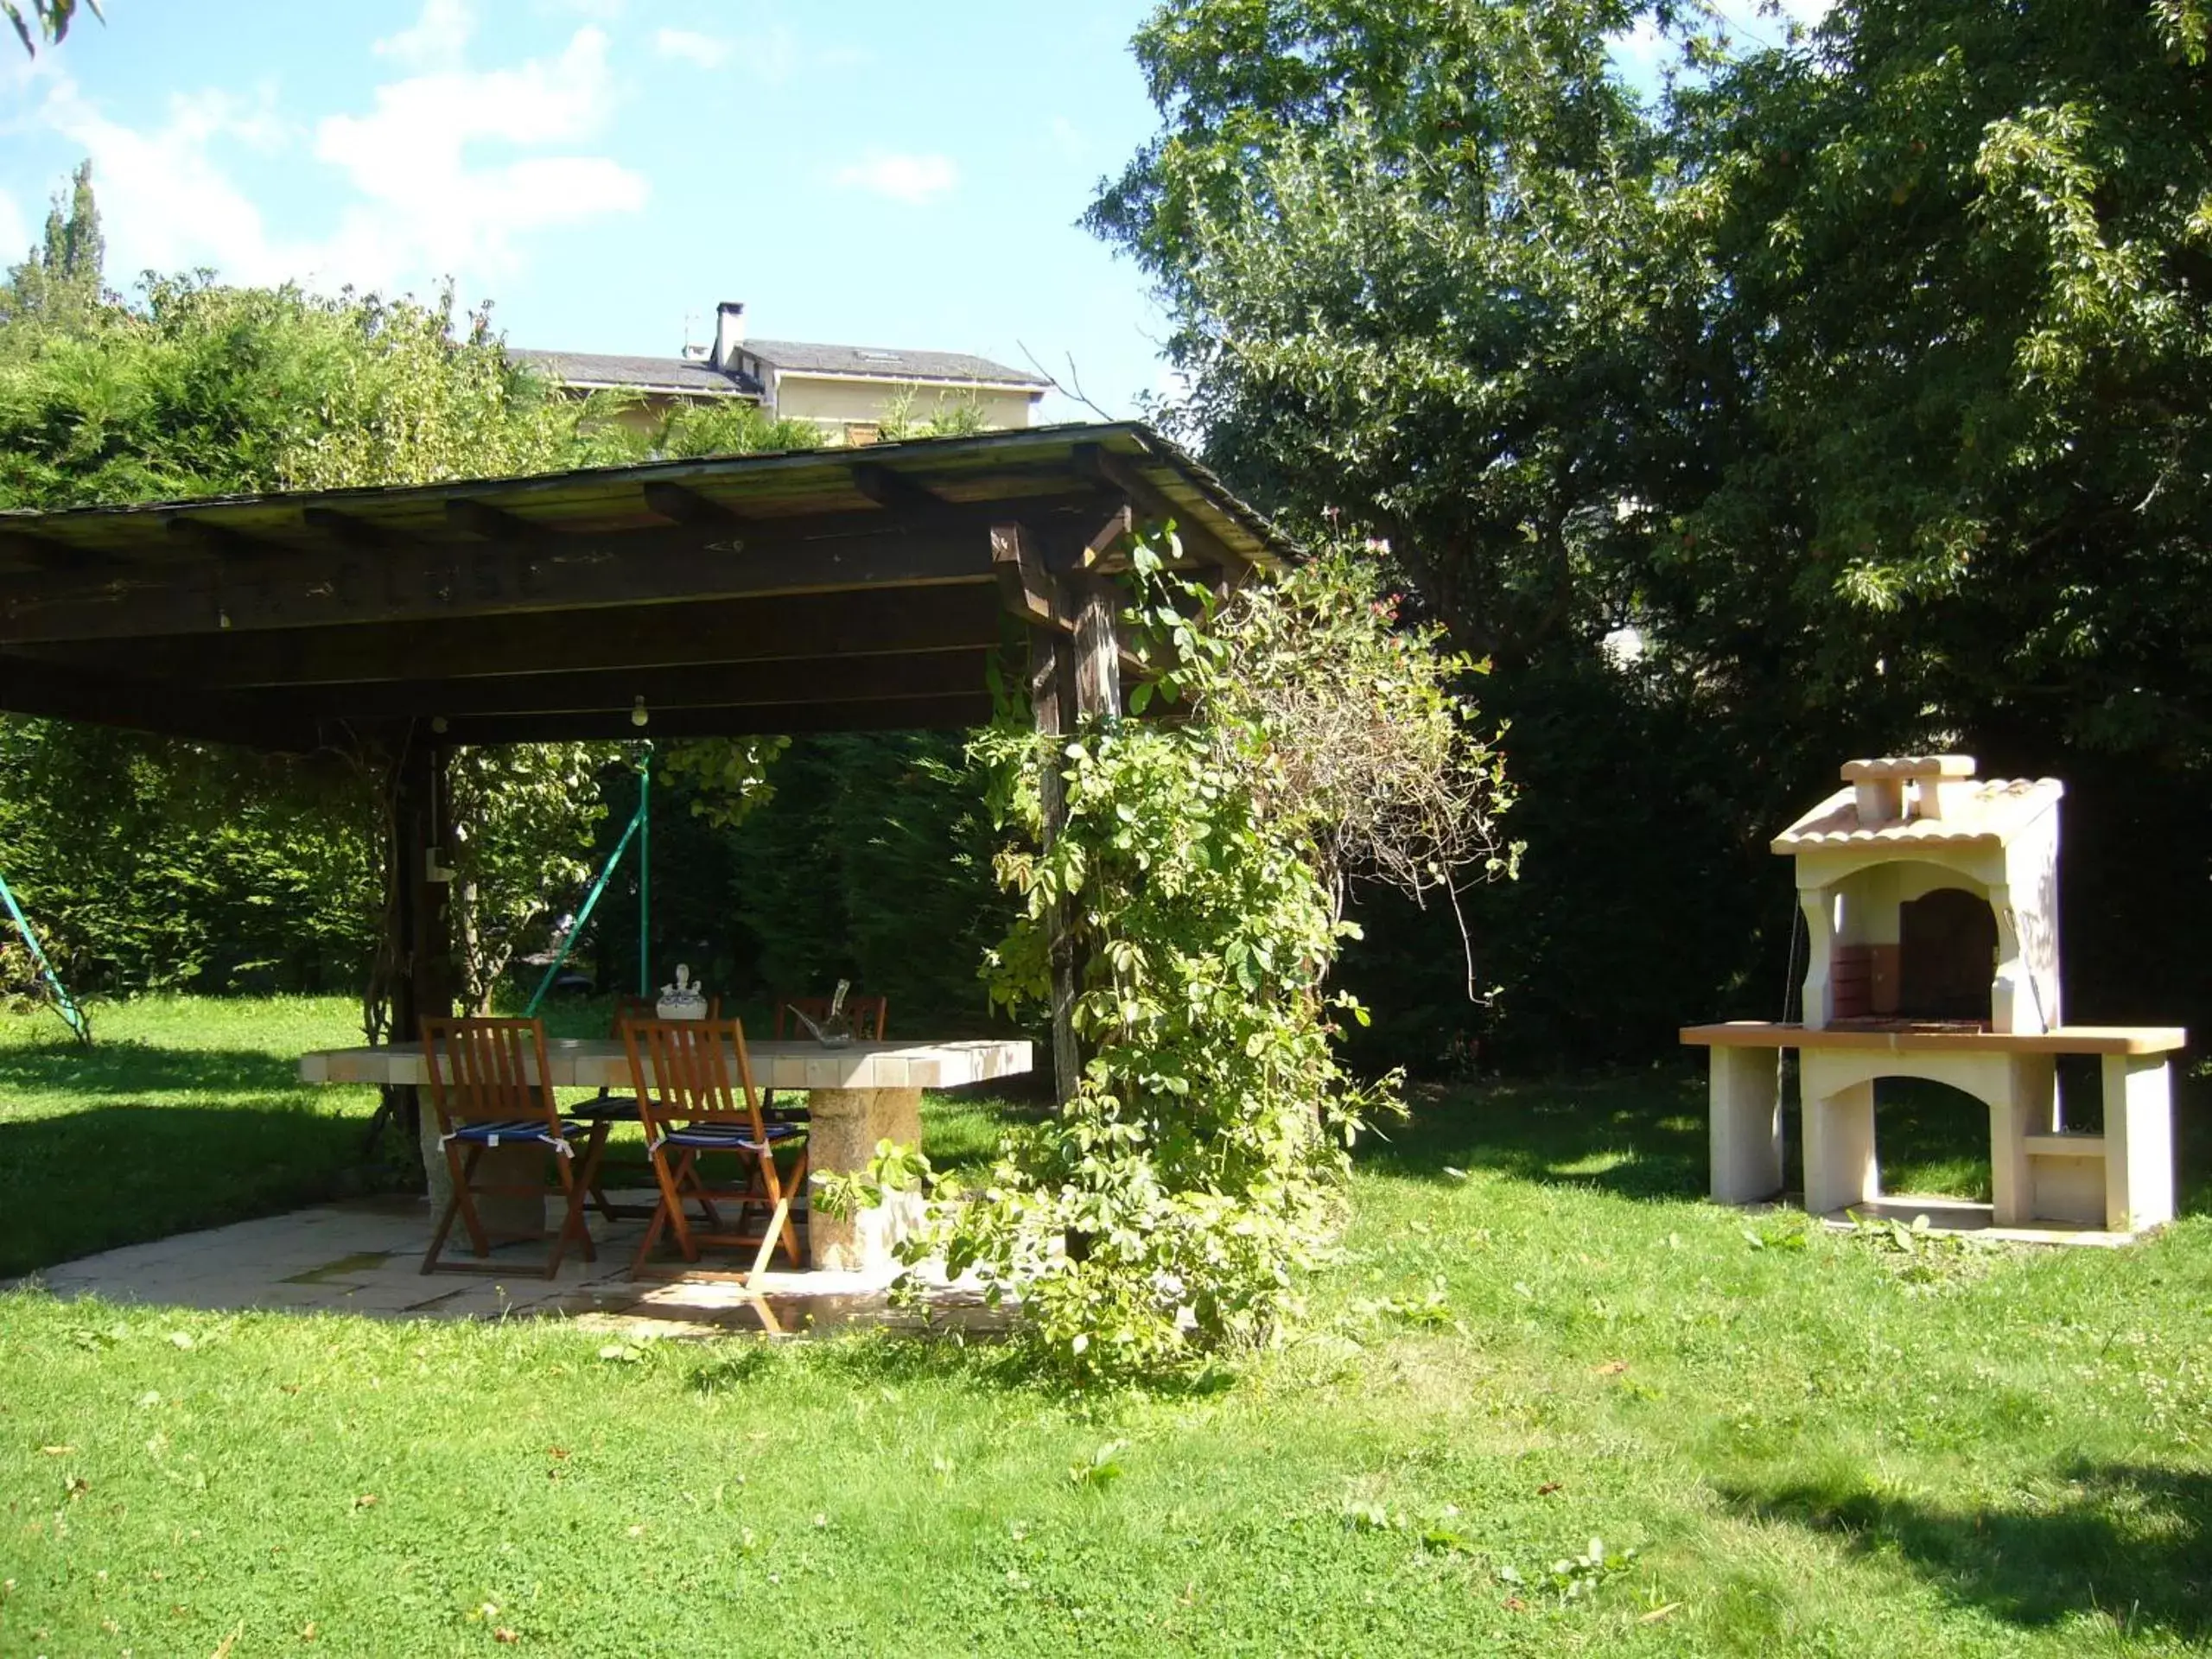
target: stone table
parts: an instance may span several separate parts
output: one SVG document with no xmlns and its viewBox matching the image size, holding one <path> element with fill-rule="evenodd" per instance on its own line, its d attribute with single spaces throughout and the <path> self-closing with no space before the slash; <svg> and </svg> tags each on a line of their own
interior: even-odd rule
<svg viewBox="0 0 2212 1659">
<path fill-rule="evenodd" d="M 919 1102 L 924 1089 L 950 1088 L 1026 1073 L 1033 1066 L 1033 1046 L 1026 1040 L 982 1039 L 944 1042 L 861 1042 L 830 1051 L 812 1041 L 747 1041 L 747 1051 L 757 1088 L 809 1095 L 809 1161 L 817 1172 L 856 1173 L 865 1169 L 880 1140 L 918 1146 L 921 1138 Z M 814 1266 L 834 1269 L 872 1271 L 889 1263 L 893 1249 L 919 1219 L 918 1196 L 903 1194 L 849 1218 L 833 1217 L 810 1206 L 810 1246 Z M 298 1076 L 306 1083 L 427 1087 L 427 1057 L 419 1044 L 318 1051 L 302 1057 Z M 635 1091 L 625 1047 L 616 1039 L 548 1039 L 549 1080 L 555 1088 L 609 1088 L 627 1095 Z M 444 1164 L 435 1147 L 435 1119 L 424 1103 L 425 1166 L 431 1173 L 433 1207 L 441 1210 L 447 1198 Z M 535 1202 L 537 1216 L 503 1214 L 501 1224 L 518 1230 L 543 1230 L 543 1202 L 523 1199 L 525 1210 Z M 532 1160 L 543 1155 L 528 1147 L 515 1150 Z"/>
</svg>

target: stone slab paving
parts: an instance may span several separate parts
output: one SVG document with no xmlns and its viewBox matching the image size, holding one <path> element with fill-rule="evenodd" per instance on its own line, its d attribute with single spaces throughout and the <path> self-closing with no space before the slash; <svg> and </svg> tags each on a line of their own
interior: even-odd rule
<svg viewBox="0 0 2212 1659">
<path fill-rule="evenodd" d="M 645 1223 L 590 1217 L 598 1260 L 587 1262 L 573 1247 L 554 1281 L 539 1276 L 543 1244 L 498 1247 L 483 1274 L 419 1272 L 432 1223 L 426 1199 L 401 1196 L 345 1201 L 138 1244 L 60 1264 L 13 1282 L 67 1300 L 90 1295 L 117 1303 L 179 1306 L 213 1311 L 276 1310 L 396 1319 L 480 1319 L 556 1317 L 620 1337 L 702 1337 L 741 1332 L 788 1337 L 862 1325 L 919 1329 L 925 1316 L 891 1306 L 887 1291 L 895 1272 L 770 1271 L 749 1287 L 734 1280 L 734 1258 L 713 1258 L 698 1271 L 679 1272 L 681 1262 L 653 1267 L 632 1279 L 629 1266 Z M 942 1285 L 931 1293 L 927 1319 L 982 1334 L 1003 1322 L 969 1287 Z M 618 1205 L 650 1203 L 648 1192 L 609 1193 Z M 465 1244 L 448 1249 L 448 1262 L 470 1262 Z"/>
</svg>

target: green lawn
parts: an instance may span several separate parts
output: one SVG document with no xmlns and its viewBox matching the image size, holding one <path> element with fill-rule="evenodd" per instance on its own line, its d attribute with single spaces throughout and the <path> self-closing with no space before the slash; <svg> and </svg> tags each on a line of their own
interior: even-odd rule
<svg viewBox="0 0 2212 1659">
<path fill-rule="evenodd" d="M 461 1326 L 58 1305 L 33 1292 L 0 1300 L 0 1654 L 202 1654 L 346 1653 L 543 1652 L 1149 1652 L 2063 1655 L 2198 1651 L 2212 1637 L 2212 1222 L 2192 1141 L 2193 1215 L 2161 1240 L 2125 1253 L 1932 1247 L 1745 1217 L 1702 1205 L 1702 1090 L 1688 1074 L 1439 1094 L 1362 1164 L 1344 1268 L 1316 1284 L 1306 1330 L 1281 1351 L 1179 1391 L 1068 1396 L 1009 1376 L 1004 1352 L 860 1336 L 806 1344 L 620 1346 L 550 1324 Z M 307 1112 L 270 1072 L 258 1014 L 192 1079 L 181 1042 L 144 1028 L 166 1093 L 105 1073 L 79 1098 L 92 1116 L 140 1092 L 144 1110 Z M 1916 1098 L 1883 1121 L 1885 1147 L 1923 1173 L 1971 1169 L 1970 1119 Z M 21 1069 L 0 1073 L 0 1136 L 23 1122 Z M 60 1069 L 40 1072 L 49 1117 L 69 1092 Z M 979 1116 L 932 1118 L 968 1147 Z M 27 1236 L 66 1237 L 74 1224 L 46 1217 Z M 9 1199 L 49 1206 L 36 1182 Z"/>
<path fill-rule="evenodd" d="M 329 1198 L 373 1176 L 359 1168 L 364 1136 L 376 1100 L 372 1090 L 308 1087 L 296 1083 L 294 1062 L 302 1051 L 360 1041 L 359 1003 L 346 998 L 283 998 L 232 1003 L 197 998 L 151 998 L 96 1009 L 96 1046 L 81 1050 L 52 1014 L 0 1016 L 0 1278 L 96 1250 Z"/>
</svg>

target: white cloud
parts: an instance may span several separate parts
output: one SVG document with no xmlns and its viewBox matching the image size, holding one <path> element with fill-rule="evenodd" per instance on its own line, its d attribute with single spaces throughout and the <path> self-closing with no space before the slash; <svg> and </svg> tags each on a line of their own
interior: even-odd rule
<svg viewBox="0 0 2212 1659">
<path fill-rule="evenodd" d="M 664 28 L 658 29 L 653 37 L 654 50 L 661 56 L 687 61 L 706 70 L 718 67 L 729 58 L 730 44 L 727 40 L 691 30 Z"/>
<path fill-rule="evenodd" d="M 1062 155 L 1071 159 L 1080 160 L 1088 152 L 1090 146 L 1084 135 L 1071 118 L 1064 115 L 1055 115 L 1051 118 L 1049 130 L 1053 143 Z"/>
<path fill-rule="evenodd" d="M 455 68 L 459 66 L 475 24 L 466 0 L 426 0 L 421 16 L 412 26 L 373 43 L 372 50 L 377 55 L 391 57 L 407 67 L 421 69 Z"/>
<path fill-rule="evenodd" d="M 951 159 L 937 153 L 911 154 L 871 149 L 860 160 L 838 168 L 832 179 L 838 187 L 861 190 L 914 206 L 922 206 L 951 191 L 957 185 L 958 173 Z"/>
<path fill-rule="evenodd" d="M 798 39 L 788 27 L 778 23 L 753 33 L 734 35 L 711 35 L 690 29 L 661 28 L 652 36 L 653 50 L 661 57 L 687 62 L 708 71 L 734 65 L 755 85 L 779 85 L 788 80 L 798 65 Z"/>
<path fill-rule="evenodd" d="M 110 247 L 109 277 L 120 287 L 143 270 L 211 266 L 227 280 L 259 283 L 296 278 L 326 287 L 418 288 L 449 274 L 473 296 L 511 277 L 521 264 L 520 242 L 529 232 L 639 210 L 649 194 L 645 178 L 603 155 L 582 153 L 610 121 L 615 102 L 604 33 L 582 27 L 556 57 L 478 71 L 461 61 L 469 20 L 460 0 L 427 0 L 416 24 L 378 48 L 421 70 L 377 87 L 367 111 L 325 117 L 306 135 L 279 119 L 271 92 L 251 103 L 214 91 L 173 98 L 158 118 L 137 127 L 110 118 L 63 75 L 51 81 L 40 116 L 92 159 Z M 226 147 L 265 149 L 294 142 L 334 171 L 334 188 L 325 190 L 335 222 L 313 240 L 279 238 L 223 164 Z"/>
<path fill-rule="evenodd" d="M 571 145 L 595 136 L 606 125 L 614 104 L 605 34 L 594 27 L 578 30 L 558 57 L 495 71 L 443 70 L 379 86 L 369 114 L 327 118 L 317 125 L 313 153 L 341 170 L 363 200 L 346 209 L 331 252 L 349 269 L 384 263 L 390 270 L 464 271 L 486 280 L 512 270 L 515 238 L 520 232 L 639 210 L 649 194 L 645 177 L 601 156 L 530 156 L 486 166 L 474 163 L 469 151 L 480 143 L 528 148 Z"/>
<path fill-rule="evenodd" d="M 257 146 L 267 143 L 276 127 L 268 110 L 244 110 L 219 93 L 171 99 L 163 122 L 140 130 L 116 123 L 82 97 L 73 81 L 64 77 L 54 83 L 41 111 L 47 124 L 72 141 L 92 161 L 108 249 L 107 276 L 111 286 L 125 287 L 146 269 L 172 270 L 211 264 L 234 281 L 268 283 L 304 274 L 296 263 L 304 251 L 273 245 L 258 210 L 211 158 L 208 148 L 217 139 L 234 137 Z"/>
</svg>

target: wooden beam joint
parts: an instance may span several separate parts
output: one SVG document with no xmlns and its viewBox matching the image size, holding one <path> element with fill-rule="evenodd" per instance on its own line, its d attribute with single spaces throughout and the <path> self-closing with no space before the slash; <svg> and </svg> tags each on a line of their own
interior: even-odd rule
<svg viewBox="0 0 2212 1659">
<path fill-rule="evenodd" d="M 741 515 L 721 503 L 687 486 L 672 481 L 652 480 L 642 485 L 643 498 L 648 511 L 670 522 L 709 531 L 730 532 L 745 523 Z"/>
</svg>

